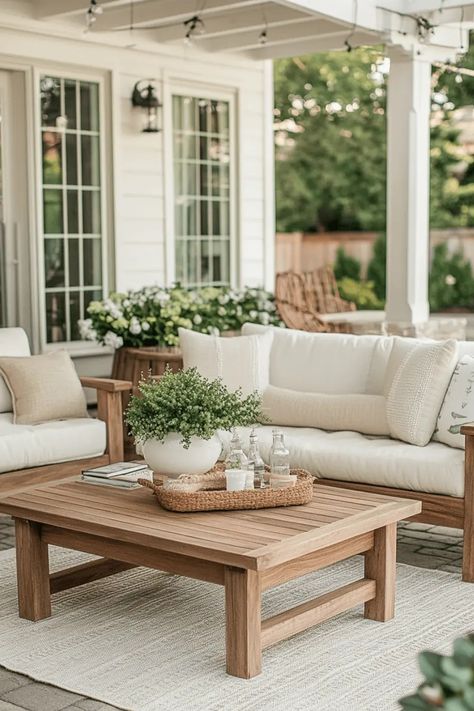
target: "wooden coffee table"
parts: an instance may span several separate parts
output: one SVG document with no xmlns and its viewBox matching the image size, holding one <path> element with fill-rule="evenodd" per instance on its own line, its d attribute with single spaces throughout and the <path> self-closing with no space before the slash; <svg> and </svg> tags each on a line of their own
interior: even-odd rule
<svg viewBox="0 0 474 711">
<path fill-rule="evenodd" d="M 314 501 L 304 506 L 249 511 L 182 514 L 163 511 L 147 490 L 117 490 L 90 485 L 75 480 L 49 485 L 42 485 L 0 500 L 0 511 L 15 517 L 19 616 L 34 621 L 51 616 L 51 594 L 137 566 L 144 566 L 225 586 L 227 673 L 248 679 L 260 673 L 262 649 L 362 603 L 365 617 L 384 622 L 394 616 L 396 545 L 396 522 L 420 512 L 421 504 L 416 501 L 315 485 Z M 267 589 L 362 552 L 365 557 L 365 577 L 265 620 L 261 621 L 261 593 Z M 56 545 L 101 556 L 98 560 L 55 573 L 49 574 L 48 544 Z"/>
</svg>

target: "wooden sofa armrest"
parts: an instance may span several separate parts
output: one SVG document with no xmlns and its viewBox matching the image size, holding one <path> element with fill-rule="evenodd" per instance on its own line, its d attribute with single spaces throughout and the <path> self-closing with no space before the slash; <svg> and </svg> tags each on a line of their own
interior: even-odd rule
<svg viewBox="0 0 474 711">
<path fill-rule="evenodd" d="M 463 557 L 463 581 L 474 583 L 474 425 L 465 425 L 461 427 L 461 434 L 465 435 L 465 455 L 464 478 L 464 534 Z"/>
<path fill-rule="evenodd" d="M 106 378 L 90 377 L 81 377 L 80 380 L 83 387 L 89 387 L 101 391 L 109 392 L 113 393 L 117 392 L 130 391 L 132 388 L 132 383 L 129 381 L 117 380 Z"/>
<path fill-rule="evenodd" d="M 80 377 L 81 383 L 84 387 L 96 388 L 97 394 L 98 418 L 106 423 L 107 441 L 107 452 L 110 463 L 121 461 L 124 459 L 124 431 L 122 397 L 123 393 L 132 391 L 132 382 L 104 378 L 86 377 Z"/>
</svg>

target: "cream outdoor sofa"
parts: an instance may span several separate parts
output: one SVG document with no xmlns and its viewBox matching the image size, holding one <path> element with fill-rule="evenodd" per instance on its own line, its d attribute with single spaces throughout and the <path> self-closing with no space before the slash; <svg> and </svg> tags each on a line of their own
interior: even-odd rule
<svg viewBox="0 0 474 711">
<path fill-rule="evenodd" d="M 2 376 L 0 374 L 0 495 L 37 483 L 49 481 L 76 473 L 85 466 L 97 466 L 110 462 L 123 460 L 123 438 L 122 393 L 131 389 L 131 382 L 99 378 L 80 378 L 83 386 L 97 389 L 98 403 L 98 418 L 82 418 L 52 421 L 34 425 L 13 424 L 12 399 Z M 25 357 L 30 355 L 29 343 L 25 332 L 20 328 L 2 328 L 0 332 L 0 356 L 16 356 Z"/>
<path fill-rule="evenodd" d="M 384 436 L 369 436 L 351 431 L 328 431 L 305 427 L 282 427 L 293 466 L 306 468 L 324 484 L 419 499 L 423 502 L 423 511 L 414 520 L 464 529 L 463 579 L 474 583 L 474 427 L 467 426 L 462 430 L 466 435 L 466 451 L 431 440 L 426 446 L 417 446 Z M 295 391 L 334 394 L 365 394 L 382 395 L 384 391 L 384 378 L 394 339 L 382 336 L 358 336 L 343 334 L 322 334 L 275 328 L 270 357 L 270 385 Z M 263 458 L 268 462 L 273 426 L 262 426 L 259 430 Z M 459 356 L 474 355 L 474 342 L 459 342 Z M 266 327 L 245 323 L 242 333 L 247 335 L 265 332 Z M 242 430 L 241 433 L 247 442 L 249 430 Z"/>
</svg>

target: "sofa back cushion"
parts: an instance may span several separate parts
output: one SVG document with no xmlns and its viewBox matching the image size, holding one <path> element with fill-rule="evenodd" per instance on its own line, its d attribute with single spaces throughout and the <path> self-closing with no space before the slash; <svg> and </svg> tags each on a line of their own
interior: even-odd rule
<svg viewBox="0 0 474 711">
<path fill-rule="evenodd" d="M 386 405 L 387 418 L 391 436 L 417 446 L 425 446 L 432 437 L 440 409 L 457 360 L 458 348 L 455 339 L 442 342 L 416 342 L 415 348 L 405 349 L 405 354 L 401 363 L 394 374 L 387 394 Z M 394 348 L 400 345 L 396 343 Z"/>
<path fill-rule="evenodd" d="M 455 368 L 441 407 L 433 440 L 461 449 L 465 449 L 465 436 L 460 433 L 462 425 L 474 425 L 474 357 L 465 355 L 460 358 Z"/>
<path fill-rule="evenodd" d="M 384 395 L 350 394 L 341 395 L 301 392 L 270 386 L 264 391 L 262 406 L 263 412 L 271 424 L 282 426 L 313 427 L 330 431 L 355 431 L 363 434 L 388 436 L 390 432 L 386 417 L 386 403 Z"/>
<path fill-rule="evenodd" d="M 243 324 L 242 333 L 246 335 L 262 333 L 269 330 L 273 330 L 273 342 L 270 358 L 270 384 L 276 387 L 302 392 L 330 394 L 366 394 L 381 395 L 384 391 L 384 377 L 394 339 L 381 336 L 364 336 L 345 334 L 320 334 L 280 328 L 266 327 L 254 324 Z"/>
<path fill-rule="evenodd" d="M 199 333 L 179 327 L 180 346 L 182 351 L 184 369 L 196 368 L 200 374 L 209 379 L 221 378 L 224 384 L 233 391 L 240 387 L 245 396 L 255 391 L 261 392 L 269 385 L 269 372 L 270 352 L 273 336 L 271 331 L 251 336 L 243 336 L 230 338 L 213 336 Z"/>
<path fill-rule="evenodd" d="M 24 330 L 20 328 L 0 328 L 0 357 L 5 356 L 19 356 L 24 357 L 30 355 L 30 351 L 28 339 Z M 0 372 L 0 413 L 8 412 L 12 412 L 13 408 L 11 395 L 4 378 Z"/>
<path fill-rule="evenodd" d="M 14 417 L 14 424 L 31 425 L 49 421 L 88 417 L 85 395 L 71 358 L 65 349 L 47 354 L 25 357 L 0 357 L 0 370 L 3 374 L 12 396 Z"/>
</svg>

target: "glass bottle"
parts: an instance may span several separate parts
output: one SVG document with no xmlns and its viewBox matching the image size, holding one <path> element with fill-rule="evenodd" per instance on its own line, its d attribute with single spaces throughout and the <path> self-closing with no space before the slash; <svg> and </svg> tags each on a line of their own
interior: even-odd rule
<svg viewBox="0 0 474 711">
<path fill-rule="evenodd" d="M 232 428 L 232 438 L 229 447 L 228 453 L 225 462 L 225 469 L 239 469 L 248 470 L 248 459 L 243 450 L 242 441 L 235 428 Z"/>
<path fill-rule="evenodd" d="M 273 442 L 270 454 L 270 467 L 271 469 L 270 476 L 288 476 L 290 472 L 289 450 L 285 447 L 283 433 L 279 430 L 273 430 Z"/>
<path fill-rule="evenodd" d="M 254 484 L 254 488 L 263 488 L 264 484 L 264 476 L 265 470 L 264 463 L 259 451 L 259 446 L 258 437 L 254 429 L 252 430 L 250 436 L 250 445 L 248 459 L 248 468 L 253 471 Z"/>
</svg>

